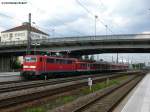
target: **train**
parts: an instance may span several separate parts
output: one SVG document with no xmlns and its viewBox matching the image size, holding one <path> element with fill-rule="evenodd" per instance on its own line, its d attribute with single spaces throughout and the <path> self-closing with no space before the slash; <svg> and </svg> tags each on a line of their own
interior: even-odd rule
<svg viewBox="0 0 150 112">
<path fill-rule="evenodd" d="M 24 55 L 23 68 L 21 74 L 21 76 L 27 79 L 32 78 L 42 78 L 56 76 L 60 77 L 64 75 L 70 76 L 73 75 L 81 75 L 90 74 L 94 74 L 102 72 L 119 71 L 123 71 L 128 70 L 128 65 L 126 64 L 121 64 L 111 63 L 100 61 L 99 62 L 95 61 L 88 61 L 82 60 L 75 58 L 69 58 L 52 56 L 42 55 L 26 55 L 25 57 Z"/>
</svg>

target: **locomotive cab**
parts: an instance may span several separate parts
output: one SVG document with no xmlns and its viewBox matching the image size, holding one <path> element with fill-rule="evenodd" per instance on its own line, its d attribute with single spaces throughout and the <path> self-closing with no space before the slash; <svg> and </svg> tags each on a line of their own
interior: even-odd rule
<svg viewBox="0 0 150 112">
<path fill-rule="evenodd" d="M 41 74 L 41 70 L 42 72 L 44 68 L 44 57 L 35 55 L 28 55 L 24 57 L 23 70 L 21 74 L 22 75 L 24 75 L 22 76 L 26 78 L 30 77 L 34 77 Z"/>
</svg>

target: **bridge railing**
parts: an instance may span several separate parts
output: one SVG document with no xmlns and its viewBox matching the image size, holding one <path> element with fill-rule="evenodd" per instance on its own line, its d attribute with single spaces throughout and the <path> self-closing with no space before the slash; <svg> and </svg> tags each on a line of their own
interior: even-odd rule
<svg viewBox="0 0 150 112">
<path fill-rule="evenodd" d="M 108 35 L 92 36 L 87 36 L 77 37 L 73 37 L 57 38 L 41 39 L 36 40 L 32 40 L 31 43 L 46 43 L 44 44 L 49 43 L 53 43 L 68 42 L 72 42 L 81 41 L 79 42 L 85 41 L 89 41 L 93 40 L 91 41 L 100 40 L 108 40 L 123 39 L 137 39 L 150 38 L 150 34 L 129 34 L 127 35 Z M 27 44 L 27 40 L 23 40 L 21 41 L 12 41 L 4 42 L 0 42 L 0 48 L 1 46 L 5 46 L 20 45 L 25 45 Z"/>
</svg>

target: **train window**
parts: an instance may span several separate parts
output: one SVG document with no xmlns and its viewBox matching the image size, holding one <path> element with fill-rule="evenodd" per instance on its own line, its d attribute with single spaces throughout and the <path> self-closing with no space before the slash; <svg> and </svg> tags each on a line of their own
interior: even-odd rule
<svg viewBox="0 0 150 112">
<path fill-rule="evenodd" d="M 68 64 L 72 64 L 72 61 L 70 60 L 68 60 Z"/>
<path fill-rule="evenodd" d="M 70 60 L 63 60 L 65 61 L 64 64 L 71 64 L 73 62 Z"/>
<path fill-rule="evenodd" d="M 25 57 L 24 60 L 26 62 L 36 62 L 36 60 L 37 62 L 36 57 Z"/>
<path fill-rule="evenodd" d="M 56 61 L 53 59 L 47 58 L 47 63 L 54 63 Z"/>
<path fill-rule="evenodd" d="M 63 60 L 63 64 L 67 64 L 67 60 Z"/>
<path fill-rule="evenodd" d="M 60 59 L 60 64 L 66 64 L 66 60 Z"/>
<path fill-rule="evenodd" d="M 83 68 L 87 67 L 87 64 L 81 64 L 81 68 Z"/>
<path fill-rule="evenodd" d="M 60 59 L 56 59 L 56 63 L 60 64 L 61 62 L 61 60 Z"/>
<path fill-rule="evenodd" d="M 42 57 L 40 57 L 40 62 L 42 62 Z"/>
</svg>

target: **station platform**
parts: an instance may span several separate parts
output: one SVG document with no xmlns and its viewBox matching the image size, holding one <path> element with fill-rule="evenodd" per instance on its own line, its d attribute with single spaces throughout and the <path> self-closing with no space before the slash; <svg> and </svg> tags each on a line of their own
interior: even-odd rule
<svg viewBox="0 0 150 112">
<path fill-rule="evenodd" d="M 134 90 L 133 92 L 132 90 L 132 94 L 130 98 L 129 96 L 128 102 L 127 100 L 126 103 L 123 108 L 118 112 L 150 112 L 150 74 L 147 74 Z"/>
<path fill-rule="evenodd" d="M 20 72 L 0 72 L 0 82 L 14 81 L 22 80 L 22 77 L 20 76 Z"/>
<path fill-rule="evenodd" d="M 19 76 L 20 74 L 20 72 L 0 72 L 0 77 L 6 77 L 15 76 Z"/>
</svg>

